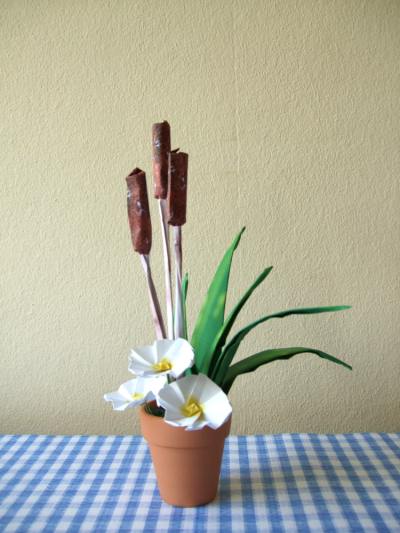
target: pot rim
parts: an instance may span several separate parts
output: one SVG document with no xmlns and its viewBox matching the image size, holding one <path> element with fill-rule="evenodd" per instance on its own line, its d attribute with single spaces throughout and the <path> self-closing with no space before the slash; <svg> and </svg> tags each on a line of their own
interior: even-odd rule
<svg viewBox="0 0 400 533">
<path fill-rule="evenodd" d="M 139 412 L 141 425 L 142 434 L 148 443 L 157 446 L 162 446 L 176 448 L 200 448 L 212 446 L 220 440 L 224 441 L 229 434 L 231 425 L 232 414 L 230 414 L 226 421 L 218 428 L 214 429 L 207 426 L 199 430 L 189 431 L 181 427 L 176 427 L 166 423 L 163 417 L 158 417 L 145 411 L 142 405 Z"/>
</svg>

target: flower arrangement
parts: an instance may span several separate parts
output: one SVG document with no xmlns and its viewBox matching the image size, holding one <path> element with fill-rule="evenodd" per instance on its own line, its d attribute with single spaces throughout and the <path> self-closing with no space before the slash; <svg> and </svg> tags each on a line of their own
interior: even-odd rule
<svg viewBox="0 0 400 533">
<path fill-rule="evenodd" d="M 128 217 L 134 250 L 139 253 L 147 282 L 151 312 L 157 339 L 153 345 L 132 349 L 128 369 L 135 377 L 121 385 L 117 391 L 104 395 L 105 400 L 111 402 L 114 410 L 121 411 L 144 404 L 147 413 L 160 417 L 169 425 L 184 428 L 188 431 L 200 430 L 208 426 L 213 429 L 218 429 L 229 419 L 232 409 L 227 396 L 235 380 L 239 375 L 254 371 L 260 366 L 276 361 L 289 359 L 299 354 L 308 352 L 350 369 L 350 365 L 339 359 L 318 349 L 303 347 L 267 349 L 233 363 L 234 358 L 242 341 L 254 328 L 274 318 L 282 318 L 292 315 L 305 315 L 338 311 L 349 309 L 347 305 L 292 309 L 263 316 L 231 335 L 232 329 L 241 310 L 255 290 L 271 272 L 272 266 L 264 269 L 229 313 L 225 313 L 226 300 L 232 260 L 245 228 L 237 235 L 223 257 L 213 277 L 191 335 L 190 342 L 186 315 L 186 305 L 188 289 L 188 275 L 182 276 L 182 227 L 186 221 L 188 155 L 178 149 L 171 151 L 170 130 L 169 124 L 165 121 L 152 126 L 154 195 L 158 201 L 161 224 L 165 274 L 167 328 L 165 324 L 150 267 L 150 255 L 152 240 L 152 230 L 147 192 L 145 172 L 136 167 L 126 179 L 128 188 Z M 174 280 L 172 284 L 170 226 L 173 234 Z"/>
</svg>

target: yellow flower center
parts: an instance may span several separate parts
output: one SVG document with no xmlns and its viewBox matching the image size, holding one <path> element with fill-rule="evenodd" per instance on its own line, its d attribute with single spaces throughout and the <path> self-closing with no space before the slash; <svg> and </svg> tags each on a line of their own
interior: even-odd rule
<svg viewBox="0 0 400 533">
<path fill-rule="evenodd" d="M 198 400 L 194 397 L 190 396 L 186 402 L 181 408 L 181 412 L 183 416 L 187 417 L 191 417 L 197 415 L 202 415 L 203 411 L 203 409 L 201 405 Z"/>
<path fill-rule="evenodd" d="M 172 369 L 172 365 L 170 361 L 166 358 L 164 358 L 157 363 L 153 364 L 152 368 L 157 372 L 161 372 L 168 371 Z"/>
<path fill-rule="evenodd" d="M 141 393 L 134 392 L 136 393 L 132 393 L 131 396 L 132 400 L 137 400 L 142 399 L 144 395 Z"/>
</svg>

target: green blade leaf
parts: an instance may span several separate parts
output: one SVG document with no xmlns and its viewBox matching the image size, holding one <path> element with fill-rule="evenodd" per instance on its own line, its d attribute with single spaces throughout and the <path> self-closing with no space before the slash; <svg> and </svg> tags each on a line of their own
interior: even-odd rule
<svg viewBox="0 0 400 533">
<path fill-rule="evenodd" d="M 187 306 L 186 306 L 188 287 L 188 273 L 186 273 L 182 281 L 182 296 L 183 318 L 184 338 L 188 340 L 187 312 Z M 185 376 L 193 374 L 197 374 L 196 367 L 194 366 L 186 370 L 184 374 Z"/>
<path fill-rule="evenodd" d="M 301 347 L 288 348 L 272 349 L 263 351 L 246 358 L 229 367 L 228 371 L 222 385 L 223 390 L 227 394 L 237 376 L 254 371 L 262 365 L 278 360 L 286 360 L 298 354 L 305 353 L 311 353 L 352 370 L 352 367 L 343 361 L 331 355 L 317 349 Z"/>
<path fill-rule="evenodd" d="M 273 267 L 272 266 L 265 269 L 256 279 L 230 313 L 226 320 L 225 320 L 221 329 L 215 339 L 214 344 L 209 353 L 204 366 L 204 370 L 209 376 L 213 377 L 213 371 L 218 362 L 223 347 L 234 323 L 239 313 L 254 291 L 264 280 L 270 273 Z"/>
<path fill-rule="evenodd" d="M 228 249 L 218 267 L 210 286 L 195 325 L 191 341 L 191 343 L 195 351 L 196 365 L 200 372 L 203 372 L 205 361 L 213 345 L 216 336 L 223 325 L 227 291 L 228 287 L 231 264 L 234 252 L 238 245 L 245 229 L 243 227 Z"/>
<path fill-rule="evenodd" d="M 182 281 L 182 286 L 181 290 L 182 292 L 182 300 L 183 322 L 183 328 L 184 338 L 187 339 L 188 337 L 187 317 L 186 304 L 187 295 L 188 287 L 188 274 L 186 273 Z"/>
<path fill-rule="evenodd" d="M 225 347 L 219 359 L 218 364 L 214 372 L 214 379 L 217 384 L 221 384 L 230 365 L 238 349 L 241 342 L 246 336 L 251 331 L 260 324 L 274 318 L 283 318 L 291 315 L 316 314 L 328 312 L 334 312 L 348 309 L 352 306 L 341 305 L 343 306 L 332 306 L 324 307 L 306 308 L 292 309 L 265 316 L 251 323 L 239 331 Z"/>
<path fill-rule="evenodd" d="M 188 281 L 188 273 L 186 273 L 182 281 L 182 287 L 183 301 L 186 302 L 188 289 L 189 282 Z"/>
</svg>

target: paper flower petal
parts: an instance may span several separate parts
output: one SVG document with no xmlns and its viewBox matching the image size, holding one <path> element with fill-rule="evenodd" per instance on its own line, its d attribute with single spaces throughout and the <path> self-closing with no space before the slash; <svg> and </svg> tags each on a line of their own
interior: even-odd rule
<svg viewBox="0 0 400 533">
<path fill-rule="evenodd" d="M 104 400 L 111 402 L 114 410 L 121 411 L 126 409 L 135 407 L 145 402 L 157 398 L 159 390 L 165 385 L 167 381 L 165 377 L 161 376 L 156 378 L 134 378 L 122 384 L 118 390 L 104 395 Z"/>
<path fill-rule="evenodd" d="M 232 409 L 228 399 L 224 392 L 213 381 L 203 374 L 184 377 L 163 387 L 160 391 L 158 397 L 158 402 L 165 410 L 165 422 L 178 427 L 184 427 L 188 430 L 197 430 L 207 426 L 216 429 L 222 425 L 230 416 Z"/>
<path fill-rule="evenodd" d="M 112 402 L 112 404 L 113 410 L 122 411 L 129 407 L 134 407 L 134 402 L 130 402 L 126 400 L 128 399 L 118 391 L 108 393 L 104 395 L 104 400 L 107 401 Z"/>
<path fill-rule="evenodd" d="M 183 374 L 184 371 L 192 366 L 194 362 L 194 354 L 193 349 L 186 339 L 180 339 L 170 340 L 164 339 L 156 341 L 153 345 L 132 349 L 129 359 L 129 363 L 128 370 L 138 376 L 151 376 L 170 375 L 176 378 Z"/>
</svg>

